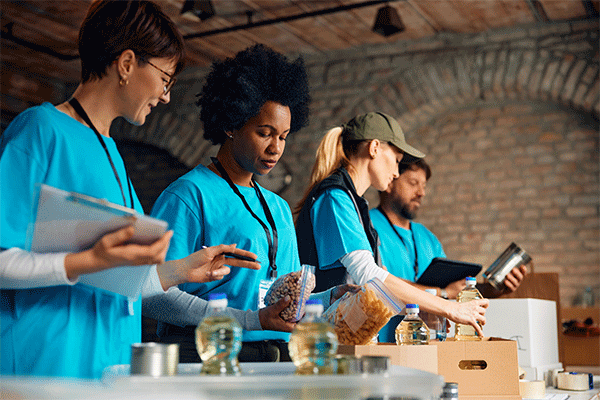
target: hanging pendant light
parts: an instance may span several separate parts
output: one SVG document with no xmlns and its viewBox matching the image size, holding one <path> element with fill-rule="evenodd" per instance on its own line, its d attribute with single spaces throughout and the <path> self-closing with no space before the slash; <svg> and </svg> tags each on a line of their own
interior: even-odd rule
<svg viewBox="0 0 600 400">
<path fill-rule="evenodd" d="M 396 9 L 388 5 L 385 5 L 378 10 L 373 28 L 372 29 L 373 31 L 386 37 L 401 32 L 405 30 L 405 26 L 402 22 L 398 13 Z"/>
</svg>

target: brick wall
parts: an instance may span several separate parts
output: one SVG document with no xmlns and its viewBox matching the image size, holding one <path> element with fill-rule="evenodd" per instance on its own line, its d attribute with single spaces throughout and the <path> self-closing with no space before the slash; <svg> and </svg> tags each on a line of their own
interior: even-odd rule
<svg viewBox="0 0 600 400">
<path fill-rule="evenodd" d="M 489 266 L 511 242 L 515 242 L 531 254 L 536 272 L 559 272 L 561 296 L 567 305 L 587 285 L 597 288 L 600 282 L 599 233 L 598 211 L 600 203 L 599 191 L 598 126 L 585 115 L 565 111 L 544 103 L 530 101 L 498 104 L 485 104 L 454 111 L 415 132 L 414 139 L 426 154 L 433 173 L 418 221 L 429 227 L 440 239 L 449 258 L 467 260 Z"/>
</svg>

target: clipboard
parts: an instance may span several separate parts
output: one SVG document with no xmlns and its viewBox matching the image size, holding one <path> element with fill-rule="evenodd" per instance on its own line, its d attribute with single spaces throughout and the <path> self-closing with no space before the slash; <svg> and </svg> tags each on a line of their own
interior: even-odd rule
<svg viewBox="0 0 600 400">
<path fill-rule="evenodd" d="M 167 222 L 150 217 L 128 208 L 100 199 L 73 192 L 66 191 L 41 183 L 37 203 L 34 207 L 32 218 L 35 222 L 33 229 L 29 229 L 27 246 L 30 251 L 41 253 L 52 252 L 78 252 L 88 249 L 99 239 L 106 234 L 115 231 L 131 224 L 135 227 L 135 233 L 129 243 L 150 244 L 162 236 L 168 228 Z M 123 266 L 80 276 L 79 282 L 126 296 L 132 299 L 137 299 L 152 266 Z"/>
<path fill-rule="evenodd" d="M 443 288 L 447 287 L 450 283 L 463 279 L 469 276 L 475 277 L 482 269 L 482 265 L 478 264 L 435 257 L 427 268 L 419 278 L 416 283 L 424 285 Z"/>
</svg>

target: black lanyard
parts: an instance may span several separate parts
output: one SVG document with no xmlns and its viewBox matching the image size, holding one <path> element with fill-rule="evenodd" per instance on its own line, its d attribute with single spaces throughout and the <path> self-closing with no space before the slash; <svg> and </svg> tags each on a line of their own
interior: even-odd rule
<svg viewBox="0 0 600 400">
<path fill-rule="evenodd" d="M 278 236 L 276 226 L 273 218 L 267 203 L 253 177 L 251 180 L 252 183 L 263 209 L 268 222 L 272 228 L 273 236 L 267 226 L 254 212 L 249 205 L 246 200 L 237 187 L 232 181 L 224 168 L 220 163 L 216 157 L 210 157 L 213 163 L 223 178 L 224 178 L 235 193 L 242 201 L 245 207 L 256 220 L 260 223 L 264 230 L 267 238 L 269 250 L 268 254 L 269 256 L 270 278 L 275 279 L 277 278 L 276 256 L 278 244 Z"/>
<path fill-rule="evenodd" d="M 381 207 L 379 205 L 378 209 L 384 216 L 389 224 L 391 228 L 401 241 L 406 248 L 408 249 L 408 247 L 405 241 L 395 228 L 395 227 L 387 215 Z M 414 233 L 411 228 L 410 230 L 413 237 L 413 241 L 415 256 L 415 262 L 414 266 L 415 280 L 416 282 L 418 275 L 418 256 L 416 242 L 414 234 Z"/>
<path fill-rule="evenodd" d="M 127 207 L 126 199 L 121 181 L 114 164 L 111 156 L 100 134 L 79 102 L 74 98 L 69 99 L 69 104 L 73 107 L 75 111 L 89 126 L 94 132 L 98 140 L 102 146 L 106 154 L 111 166 L 114 173 L 116 179 L 119 185 L 125 207 Z M 134 208 L 131 185 L 128 176 L 126 168 L 125 169 L 125 173 L 128 186 L 131 208 Z"/>
</svg>

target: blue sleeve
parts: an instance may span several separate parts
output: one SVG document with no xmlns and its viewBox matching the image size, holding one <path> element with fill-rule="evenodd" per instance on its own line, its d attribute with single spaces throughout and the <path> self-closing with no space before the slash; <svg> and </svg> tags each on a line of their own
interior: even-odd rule
<svg viewBox="0 0 600 400">
<path fill-rule="evenodd" d="M 365 250 L 372 251 L 354 204 L 349 195 L 341 189 L 334 188 L 326 191 L 316 200 L 311 209 L 311 219 L 313 227 L 313 231 L 320 267 L 330 266 L 346 254 L 356 250 Z"/>
<path fill-rule="evenodd" d="M 203 245 L 202 233 L 203 222 L 201 217 L 197 211 L 198 207 L 193 208 L 188 205 L 187 199 L 183 198 L 181 189 L 177 193 L 171 192 L 169 187 L 158 198 L 153 207 L 151 215 L 156 218 L 164 220 L 169 223 L 169 229 L 173 230 L 173 234 L 167 254 L 166 260 L 172 260 L 181 259 L 188 256 L 198 250 Z M 178 184 L 183 181 L 178 181 L 174 184 Z"/>
<path fill-rule="evenodd" d="M 44 127 L 35 114 L 28 110 L 19 116 L 7 129 L 0 138 L 0 247 L 5 248 L 16 247 L 25 248 L 27 227 L 29 222 L 36 192 L 35 188 L 37 183 L 44 182 L 45 172 L 45 160 L 36 159 L 36 155 L 43 157 L 47 154 L 43 131 Z"/>
</svg>

